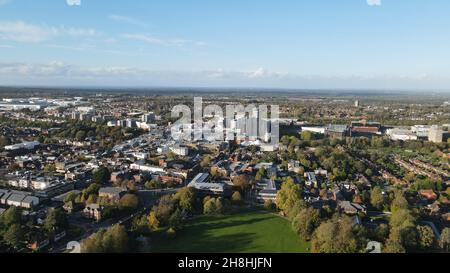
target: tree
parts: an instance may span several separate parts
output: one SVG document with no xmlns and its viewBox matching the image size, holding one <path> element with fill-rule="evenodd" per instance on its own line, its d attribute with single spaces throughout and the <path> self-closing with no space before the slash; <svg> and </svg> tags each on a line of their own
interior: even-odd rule
<svg viewBox="0 0 450 273">
<path fill-rule="evenodd" d="M 168 160 L 172 160 L 176 159 L 177 155 L 178 154 L 176 154 L 172 151 L 168 151 L 166 154 L 166 156 Z"/>
<path fill-rule="evenodd" d="M 157 217 L 156 218 L 156 213 L 153 211 L 151 211 L 148 217 L 147 216 L 149 226 L 151 230 L 155 230 L 159 229 L 160 225 L 160 223 Z"/>
<path fill-rule="evenodd" d="M 409 206 L 407 201 L 403 195 L 403 193 L 401 190 L 397 190 L 394 192 L 394 196 L 395 196 L 391 204 L 391 211 L 394 212 L 398 210 L 404 209 L 408 209 L 408 205 Z"/>
<path fill-rule="evenodd" d="M 66 197 L 65 195 L 64 202 L 64 203 L 73 202 L 75 202 L 77 198 L 79 195 L 78 193 L 73 192 L 69 193 Z"/>
<path fill-rule="evenodd" d="M 291 221 L 303 210 L 307 208 L 307 204 L 302 200 L 297 200 L 290 208 L 285 211 L 285 214 L 290 221 Z"/>
<path fill-rule="evenodd" d="M 290 209 L 297 203 L 301 201 L 300 186 L 294 183 L 293 179 L 292 178 L 288 178 L 282 185 L 280 190 L 277 194 L 277 204 L 278 208 L 287 214 Z"/>
<path fill-rule="evenodd" d="M 203 210 L 204 214 L 209 215 L 218 215 L 226 213 L 228 210 L 230 205 L 228 200 L 221 197 L 217 197 L 219 198 L 212 198 L 208 200 L 204 203 L 204 208 Z"/>
<path fill-rule="evenodd" d="M 0 139 L 0 148 L 4 148 L 6 146 L 10 145 L 11 143 L 10 139 L 4 136 L 1 136 Z"/>
<path fill-rule="evenodd" d="M 88 188 L 87 188 L 84 190 L 83 191 L 86 196 L 88 196 L 92 194 L 98 194 L 99 190 L 101 187 L 101 185 L 96 183 L 89 185 Z"/>
<path fill-rule="evenodd" d="M 131 247 L 129 238 L 124 227 L 120 225 L 115 225 L 105 230 L 103 229 L 82 241 L 81 245 L 81 249 L 83 253 L 126 253 L 130 251 Z"/>
<path fill-rule="evenodd" d="M 47 214 L 47 215 L 44 221 L 44 227 L 47 231 L 51 232 L 55 232 L 59 230 L 63 230 L 67 228 L 68 226 L 68 221 L 66 215 L 64 211 L 60 209 L 51 209 Z"/>
<path fill-rule="evenodd" d="M 450 228 L 445 228 L 442 232 L 441 237 L 439 243 L 440 247 L 445 251 L 450 251 Z"/>
<path fill-rule="evenodd" d="M 311 245 L 311 251 L 314 253 L 355 253 L 360 251 L 358 241 L 354 233 L 352 221 L 349 217 L 345 217 L 341 219 L 336 218 L 323 223 L 318 227 L 314 234 L 312 238 Z"/>
<path fill-rule="evenodd" d="M 393 228 L 397 227 L 402 229 L 407 228 L 415 227 L 415 223 L 416 219 L 411 213 L 410 211 L 405 209 L 401 209 L 394 212 L 393 212 L 389 221 L 389 225 Z"/>
<path fill-rule="evenodd" d="M 44 172 L 48 173 L 52 173 L 56 171 L 56 167 L 55 164 L 49 164 L 44 167 Z"/>
<path fill-rule="evenodd" d="M 233 204 L 236 205 L 242 205 L 243 203 L 243 199 L 241 193 L 239 191 L 235 191 L 237 192 L 234 192 L 231 198 Z"/>
<path fill-rule="evenodd" d="M 255 178 L 257 181 L 263 180 L 261 179 L 264 178 L 266 174 L 266 171 L 264 167 L 261 167 L 257 172 L 257 176 L 261 177 L 260 178 L 259 180 Z"/>
<path fill-rule="evenodd" d="M 157 207 L 156 205 L 153 209 L 159 222 L 161 226 L 165 226 L 168 224 L 170 216 L 176 208 L 175 203 L 172 196 L 168 195 L 165 195 L 160 198 Z"/>
<path fill-rule="evenodd" d="M 147 181 L 145 184 L 145 188 L 148 189 L 159 189 L 164 187 L 163 183 L 161 181 L 158 176 L 158 178 L 152 179 L 151 181 Z"/>
<path fill-rule="evenodd" d="M 244 175 L 240 175 L 234 178 L 233 181 L 234 186 L 238 187 L 239 188 L 241 192 L 245 192 L 246 190 L 250 188 L 251 177 L 247 175 L 243 174 Z"/>
<path fill-rule="evenodd" d="M 132 231 L 138 234 L 147 234 L 150 232 L 150 228 L 148 218 L 146 215 L 142 215 L 141 217 L 138 217 L 134 219 L 132 224 L 131 231 Z"/>
<path fill-rule="evenodd" d="M 295 231 L 299 234 L 302 239 L 307 241 L 311 240 L 311 237 L 316 228 L 320 225 L 321 220 L 320 219 L 320 214 L 318 210 L 312 208 L 308 208 L 300 211 L 300 213 L 295 217 L 294 218 L 292 222 L 292 225 Z"/>
<path fill-rule="evenodd" d="M 120 208 L 129 209 L 129 210 L 133 210 L 137 209 L 138 205 L 139 205 L 139 201 L 138 197 L 134 194 L 126 194 L 120 199 L 119 204 Z"/>
<path fill-rule="evenodd" d="M 169 221 L 169 227 L 175 229 L 179 229 L 182 223 L 182 213 L 180 209 L 178 209 L 170 216 Z"/>
<path fill-rule="evenodd" d="M 433 231 L 431 227 L 419 225 L 416 229 L 417 229 L 418 237 L 418 243 L 419 247 L 423 250 L 428 250 L 433 247 L 435 243 L 435 239 Z"/>
<path fill-rule="evenodd" d="M 392 252 L 397 251 L 404 252 L 412 250 L 416 248 L 418 243 L 418 235 L 416 227 L 416 218 L 412 215 L 410 211 L 406 209 L 400 209 L 393 212 L 390 219 L 389 224 L 391 228 L 391 232 L 387 241 L 387 247 L 386 252 Z"/>
<path fill-rule="evenodd" d="M 371 169 L 367 168 L 364 173 L 365 173 L 366 176 L 371 177 L 373 176 L 373 171 Z"/>
<path fill-rule="evenodd" d="M 21 222 L 21 210 L 14 206 L 12 206 L 6 210 L 1 217 L 1 221 L 4 226 L 10 226 L 14 224 L 20 224 Z"/>
<path fill-rule="evenodd" d="M 404 177 L 405 180 L 409 182 L 413 182 L 416 178 L 416 175 L 412 172 L 408 172 Z"/>
<path fill-rule="evenodd" d="M 375 229 L 374 236 L 377 241 L 384 242 L 386 241 L 389 235 L 389 226 L 385 224 L 381 224 Z"/>
<path fill-rule="evenodd" d="M 174 238 L 176 235 L 176 230 L 174 228 L 170 227 L 171 228 L 167 229 L 166 233 L 169 238 Z"/>
<path fill-rule="evenodd" d="M 383 207 L 385 201 L 382 192 L 381 188 L 378 186 L 377 186 L 372 189 L 370 198 L 370 202 L 373 207 L 379 210 L 381 210 Z"/>
<path fill-rule="evenodd" d="M 276 207 L 275 203 L 271 200 L 267 199 L 269 200 L 265 200 L 264 205 L 264 209 L 269 211 L 273 211 L 277 208 Z"/>
<path fill-rule="evenodd" d="M 97 203 L 98 195 L 96 194 L 90 194 L 86 200 L 86 205 L 93 204 Z"/>
<path fill-rule="evenodd" d="M 210 156 L 206 155 L 205 156 L 204 155 L 200 164 L 201 167 L 204 168 L 208 167 L 210 165 L 211 161 L 211 160 Z"/>
<path fill-rule="evenodd" d="M 216 197 L 216 201 L 217 213 L 219 214 L 223 214 L 227 213 L 230 209 L 231 205 L 231 203 L 229 200 L 222 197 L 218 197 L 217 199 Z"/>
<path fill-rule="evenodd" d="M 3 236 L 4 241 L 10 246 L 16 249 L 18 249 L 23 245 L 24 237 L 24 233 L 22 227 L 18 224 L 13 224 L 8 228 Z"/>
<path fill-rule="evenodd" d="M 210 173 L 213 178 L 215 178 L 218 174 L 218 169 L 216 168 L 211 168 Z"/>
<path fill-rule="evenodd" d="M 204 203 L 203 213 L 207 215 L 211 215 L 216 214 L 217 209 L 216 206 L 215 198 L 212 198 L 208 200 Z"/>
<path fill-rule="evenodd" d="M 178 191 L 173 198 L 175 202 L 177 202 L 180 208 L 186 212 L 189 213 L 193 213 L 195 209 L 195 203 L 197 199 L 197 190 L 194 188 L 189 187 L 185 187 Z"/>
<path fill-rule="evenodd" d="M 384 249 L 383 252 L 388 253 L 406 253 L 406 250 L 404 246 L 403 237 L 403 232 L 404 232 L 401 228 L 395 227 L 396 228 L 392 228 L 387 241 Z"/>
<path fill-rule="evenodd" d="M 255 180 L 257 181 L 261 181 L 263 177 L 259 172 L 255 175 Z"/>
<path fill-rule="evenodd" d="M 301 139 L 305 141 L 310 141 L 312 138 L 312 133 L 308 131 L 305 131 L 301 132 Z"/>
<path fill-rule="evenodd" d="M 110 181 L 111 174 L 109 170 L 109 169 L 103 166 L 102 165 L 93 175 L 93 182 L 97 184 L 104 184 Z"/>
<path fill-rule="evenodd" d="M 86 132 L 82 130 L 81 130 L 77 132 L 75 138 L 79 141 L 81 141 L 85 140 L 86 136 Z"/>
</svg>

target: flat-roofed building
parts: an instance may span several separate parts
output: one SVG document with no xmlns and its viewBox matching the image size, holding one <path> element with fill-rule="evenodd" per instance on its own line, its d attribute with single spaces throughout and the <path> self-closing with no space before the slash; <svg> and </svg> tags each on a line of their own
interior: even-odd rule
<svg viewBox="0 0 450 273">
<path fill-rule="evenodd" d="M 303 176 L 308 179 L 305 181 L 305 185 L 310 187 L 312 186 L 316 187 L 318 186 L 318 182 L 316 176 L 317 175 L 313 172 L 306 172 Z"/>
<path fill-rule="evenodd" d="M 386 133 L 391 139 L 392 140 L 400 140 L 404 141 L 417 140 L 418 138 L 416 134 L 411 130 L 398 128 L 394 128 L 392 129 L 388 129 Z"/>
<path fill-rule="evenodd" d="M 39 205 L 39 198 L 34 196 L 26 196 L 25 199 L 22 200 L 21 205 L 22 208 L 30 209 L 38 205 Z"/>
<path fill-rule="evenodd" d="M 303 126 L 301 127 L 302 131 L 306 131 L 319 134 L 325 134 L 326 130 L 326 128 L 322 126 Z"/>
<path fill-rule="evenodd" d="M 20 102 L 8 102 L 2 101 L 4 102 L 0 102 L 0 110 L 7 111 L 18 111 L 26 109 L 28 109 L 32 111 L 38 111 L 44 109 L 49 106 L 49 104 L 44 102 L 26 102 L 28 101 Z"/>
<path fill-rule="evenodd" d="M 341 139 L 347 135 L 348 133 L 348 127 L 347 125 L 329 124 L 326 128 L 326 135 L 331 138 Z"/>
<path fill-rule="evenodd" d="M 256 196 L 256 201 L 259 203 L 263 203 L 270 200 L 271 201 L 275 203 L 276 203 L 276 199 L 278 191 L 278 190 L 277 186 L 275 182 L 269 179 L 263 179 L 256 187 L 260 189 L 258 192 Z"/>
<path fill-rule="evenodd" d="M 429 133 L 429 141 L 430 141 L 434 143 L 442 143 L 443 141 L 444 132 L 443 131 L 440 126 L 435 125 L 431 127 Z"/>
<path fill-rule="evenodd" d="M 221 182 L 210 182 L 210 175 L 207 173 L 200 173 L 192 179 L 192 180 L 188 185 L 188 187 L 191 187 L 197 189 L 201 195 L 225 196 L 229 196 L 231 193 L 231 188 L 227 183 Z"/>
<path fill-rule="evenodd" d="M 1 190 L 0 193 L 0 204 L 5 205 L 7 204 L 7 200 L 10 196 L 12 193 L 9 191 Z"/>
<path fill-rule="evenodd" d="M 17 144 L 5 146 L 4 149 L 7 151 L 11 151 L 23 149 L 30 150 L 36 149 L 35 148 L 40 145 L 40 143 L 36 141 L 32 141 L 34 142 L 25 142 Z"/>
<path fill-rule="evenodd" d="M 10 206 L 21 207 L 22 202 L 27 196 L 27 195 L 20 193 L 12 193 L 8 198 L 6 202 L 6 205 Z"/>
<path fill-rule="evenodd" d="M 123 188 L 115 187 L 104 187 L 99 189 L 99 197 L 105 197 L 112 200 L 120 200 L 121 198 L 126 192 Z"/>
</svg>

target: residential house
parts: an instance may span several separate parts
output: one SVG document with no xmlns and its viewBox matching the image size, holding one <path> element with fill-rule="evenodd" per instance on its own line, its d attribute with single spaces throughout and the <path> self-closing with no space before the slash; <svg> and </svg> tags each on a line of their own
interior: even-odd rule
<svg viewBox="0 0 450 273">
<path fill-rule="evenodd" d="M 12 193 L 8 198 L 6 202 L 6 205 L 10 206 L 21 207 L 23 201 L 27 195 L 26 195 L 22 193 Z"/>
<path fill-rule="evenodd" d="M 367 212 L 367 210 L 365 206 L 347 201 L 343 201 L 338 203 L 338 208 L 343 212 L 348 215 L 354 215 L 359 213 L 363 213 L 366 214 Z"/>
<path fill-rule="evenodd" d="M 419 192 L 418 192 L 421 197 L 429 201 L 434 201 L 438 199 L 438 195 L 432 190 L 431 189 L 429 190 L 419 190 Z"/>
<path fill-rule="evenodd" d="M 83 211 L 84 216 L 87 218 L 91 219 L 95 219 L 96 221 L 100 221 L 102 217 L 103 207 L 98 204 L 89 204 L 91 205 L 87 205 Z"/>
<path fill-rule="evenodd" d="M 107 198 L 111 200 L 115 200 L 117 201 L 121 199 L 121 198 L 126 192 L 127 191 L 122 188 L 116 187 L 104 187 L 99 189 L 99 197 L 103 197 Z"/>
</svg>

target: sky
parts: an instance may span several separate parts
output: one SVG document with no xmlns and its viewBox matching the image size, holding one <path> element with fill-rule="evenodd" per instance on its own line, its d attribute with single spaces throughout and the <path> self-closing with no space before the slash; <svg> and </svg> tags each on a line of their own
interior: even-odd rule
<svg viewBox="0 0 450 273">
<path fill-rule="evenodd" d="M 0 0 L 0 85 L 149 87 L 154 86 L 248 87 L 316 89 L 379 89 L 450 90 L 450 1 L 444 0 L 190 0 Z"/>
</svg>

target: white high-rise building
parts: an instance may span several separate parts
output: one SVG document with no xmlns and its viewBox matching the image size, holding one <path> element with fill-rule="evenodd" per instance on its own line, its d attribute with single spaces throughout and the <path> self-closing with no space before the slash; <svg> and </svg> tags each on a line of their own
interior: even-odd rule
<svg viewBox="0 0 450 273">
<path fill-rule="evenodd" d="M 436 143 L 442 143 L 443 141 L 443 135 L 444 133 L 441 127 L 436 125 L 434 125 L 430 128 L 429 135 L 429 141 Z"/>
<path fill-rule="evenodd" d="M 149 113 L 143 115 L 142 118 L 142 122 L 147 123 L 151 123 L 155 121 L 156 117 L 154 113 L 153 112 L 149 112 Z"/>
</svg>

